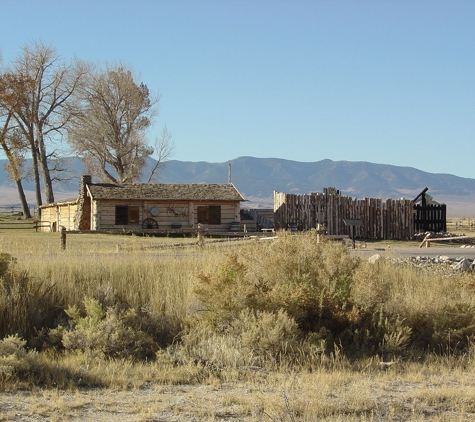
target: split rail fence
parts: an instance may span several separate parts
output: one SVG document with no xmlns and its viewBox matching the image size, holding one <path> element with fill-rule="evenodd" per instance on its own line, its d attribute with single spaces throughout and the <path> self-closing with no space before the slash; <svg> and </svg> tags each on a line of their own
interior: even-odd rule
<svg viewBox="0 0 475 422">
<path fill-rule="evenodd" d="M 369 239 L 384 239 L 409 240 L 414 237 L 415 231 L 413 201 L 402 199 L 398 200 L 390 199 L 368 198 L 360 199 L 344 196 L 318 193 L 304 194 L 288 194 L 274 191 L 274 225 L 276 229 L 286 229 L 296 224 L 298 230 L 309 230 L 317 227 L 317 224 L 322 224 L 326 227 L 328 235 L 348 235 L 352 236 L 351 227 L 345 225 L 344 219 L 361 219 L 363 225 L 355 227 L 355 237 Z"/>
</svg>

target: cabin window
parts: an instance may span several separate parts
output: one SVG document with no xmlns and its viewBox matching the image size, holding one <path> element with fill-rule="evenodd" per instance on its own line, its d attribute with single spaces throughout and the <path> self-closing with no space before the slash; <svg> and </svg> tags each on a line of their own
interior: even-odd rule
<svg viewBox="0 0 475 422">
<path fill-rule="evenodd" d="M 198 223 L 209 224 L 213 224 L 217 225 L 221 224 L 221 206 L 198 206 L 197 211 Z"/>
<path fill-rule="evenodd" d="M 116 206 L 115 223 L 117 225 L 128 225 L 139 224 L 139 206 Z"/>
</svg>

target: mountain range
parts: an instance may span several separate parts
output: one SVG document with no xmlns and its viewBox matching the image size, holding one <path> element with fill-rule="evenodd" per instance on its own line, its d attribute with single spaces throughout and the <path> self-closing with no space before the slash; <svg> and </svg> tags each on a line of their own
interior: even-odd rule
<svg viewBox="0 0 475 422">
<path fill-rule="evenodd" d="M 223 163 L 169 161 L 159 174 L 159 183 L 223 183 L 232 182 L 248 202 L 243 204 L 244 208 L 254 207 L 273 208 L 273 191 L 296 193 L 322 192 L 324 188 L 335 187 L 344 195 L 353 197 L 400 198 L 413 199 L 426 187 L 435 201 L 447 204 L 448 216 L 467 217 L 475 217 L 475 179 L 458 177 L 454 175 L 429 173 L 414 168 L 364 162 L 334 161 L 327 159 L 315 162 L 300 162 L 276 158 L 240 157 Z M 68 181 L 54 183 L 55 199 L 60 200 L 77 197 L 79 177 L 86 172 L 82 161 L 76 157 L 62 158 L 62 167 L 68 171 L 61 174 L 61 179 L 67 177 Z M 16 190 L 3 167 L 7 160 L 0 160 L 0 206 L 11 205 L 18 203 Z M 30 205 L 34 205 L 33 184 L 25 179 L 23 183 Z M 149 158 L 144 174 L 148 175 L 155 162 Z"/>
</svg>

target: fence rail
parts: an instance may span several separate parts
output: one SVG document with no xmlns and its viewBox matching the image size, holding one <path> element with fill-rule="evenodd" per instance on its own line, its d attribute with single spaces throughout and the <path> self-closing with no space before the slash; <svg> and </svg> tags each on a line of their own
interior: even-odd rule
<svg viewBox="0 0 475 422">
<path fill-rule="evenodd" d="M 475 230 L 475 218 L 447 218 L 447 231 L 455 231 L 474 232 Z"/>
<path fill-rule="evenodd" d="M 10 206 L 0 206 L 0 214 L 23 215 L 23 210 L 21 206 L 16 205 L 12 205 Z M 35 207 L 29 207 L 30 213 L 32 215 L 36 215 L 37 213 L 37 208 Z"/>
<path fill-rule="evenodd" d="M 44 227 L 48 227 L 51 232 L 51 227 L 50 222 L 46 221 L 0 221 L 0 230 L 30 230 L 32 229 L 36 231 Z"/>
<path fill-rule="evenodd" d="M 351 228 L 345 224 L 344 219 L 362 219 L 362 225 L 355 228 L 355 236 L 367 239 L 389 239 L 408 240 L 413 238 L 415 232 L 413 202 L 409 200 L 402 200 L 371 198 L 360 199 L 332 194 L 311 193 L 298 195 L 274 192 L 274 224 L 277 229 L 286 229 L 291 225 L 297 225 L 298 230 L 308 230 L 317 227 L 317 224 L 323 224 L 327 229 L 328 235 L 352 235 Z"/>
</svg>

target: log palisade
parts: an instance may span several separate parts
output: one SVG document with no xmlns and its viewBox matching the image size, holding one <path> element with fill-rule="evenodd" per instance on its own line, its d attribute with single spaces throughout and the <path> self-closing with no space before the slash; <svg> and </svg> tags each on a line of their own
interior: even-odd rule
<svg viewBox="0 0 475 422">
<path fill-rule="evenodd" d="M 366 198 L 361 199 L 335 194 L 316 193 L 304 194 L 290 194 L 274 191 L 274 224 L 277 229 L 286 229 L 292 224 L 296 224 L 299 230 L 310 230 L 320 224 L 326 227 L 328 235 L 350 235 L 351 228 L 345 225 L 344 219 L 362 219 L 362 224 L 354 228 L 356 237 L 367 239 L 389 239 L 408 240 L 414 238 L 414 216 L 413 201 L 402 199 L 396 200 L 392 199 Z"/>
</svg>

